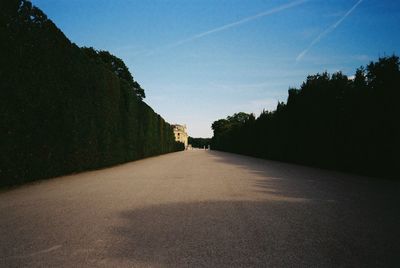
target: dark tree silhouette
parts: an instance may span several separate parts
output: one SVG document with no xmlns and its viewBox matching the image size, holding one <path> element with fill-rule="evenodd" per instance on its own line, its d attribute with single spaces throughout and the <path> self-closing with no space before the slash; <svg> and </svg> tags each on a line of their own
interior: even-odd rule
<svg viewBox="0 0 400 268">
<path fill-rule="evenodd" d="M 208 148 L 209 145 L 211 145 L 211 139 L 209 138 L 199 138 L 189 137 L 188 139 L 188 143 L 194 148 Z"/>
<path fill-rule="evenodd" d="M 382 58 L 356 70 L 355 78 L 351 79 L 339 72 L 331 75 L 326 72 L 309 76 L 299 89 L 295 88 L 289 88 L 287 103 L 279 102 L 276 110 L 271 112 L 265 111 L 256 119 L 239 113 L 227 118 L 215 121 L 212 125 L 214 132 L 212 140 L 212 148 L 232 152 L 267 158 L 293 162 L 361 173 L 376 176 L 398 178 L 398 153 L 400 149 L 399 139 L 400 135 L 399 124 L 400 107 L 399 102 L 400 98 L 399 91 L 400 81 L 399 58 L 395 55 Z"/>
<path fill-rule="evenodd" d="M 144 90 L 137 81 L 134 80 L 128 68 L 123 61 L 119 58 L 111 54 L 107 51 L 96 51 L 93 47 L 88 48 L 84 47 L 80 49 L 85 53 L 87 57 L 93 60 L 97 63 L 104 64 L 107 68 L 121 79 L 127 82 L 130 88 L 135 92 L 136 96 L 141 99 L 145 98 L 145 94 Z"/>
</svg>

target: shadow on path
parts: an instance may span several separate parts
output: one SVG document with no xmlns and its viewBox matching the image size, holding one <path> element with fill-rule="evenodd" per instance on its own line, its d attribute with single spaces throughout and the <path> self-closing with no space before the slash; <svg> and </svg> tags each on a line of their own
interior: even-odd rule
<svg viewBox="0 0 400 268">
<path fill-rule="evenodd" d="M 310 199 L 314 200 L 342 202 L 372 202 L 376 204 L 387 203 L 392 204 L 400 204 L 400 181 L 381 179 L 368 177 L 335 171 L 276 161 L 268 160 L 224 152 L 214 151 L 209 151 L 209 154 L 213 157 L 215 161 L 233 166 L 247 171 L 254 175 L 255 180 L 254 185 L 257 191 L 268 193 L 280 194 L 285 197 Z"/>
<path fill-rule="evenodd" d="M 153 266 L 170 267 L 200 266 L 205 267 L 249 267 L 270 266 L 286 267 L 301 266 L 336 267 L 340 266 L 361 267 L 383 267 L 393 266 L 400 261 L 398 254 L 399 250 L 398 241 L 389 232 L 385 219 L 375 219 L 371 221 L 354 216 L 344 219 L 339 217 L 334 206 L 319 206 L 313 203 L 275 202 L 259 202 L 237 201 L 231 202 L 217 201 L 215 202 L 179 203 L 156 206 L 124 212 L 120 215 L 126 223 L 112 230 L 113 234 L 118 237 L 119 244 L 110 245 L 107 251 L 113 259 L 123 259 L 131 264 L 144 264 Z"/>
</svg>

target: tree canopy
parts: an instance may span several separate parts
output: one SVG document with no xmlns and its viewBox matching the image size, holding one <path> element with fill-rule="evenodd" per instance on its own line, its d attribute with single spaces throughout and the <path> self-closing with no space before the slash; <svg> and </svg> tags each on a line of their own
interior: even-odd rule
<svg viewBox="0 0 400 268">
<path fill-rule="evenodd" d="M 101 51 L 103 50 L 98 51 L 91 47 L 82 47 L 81 49 L 87 57 L 96 62 L 104 65 L 109 70 L 121 79 L 127 82 L 132 91 L 136 94 L 135 95 L 141 99 L 145 98 L 145 94 L 144 90 L 137 81 L 134 80 L 128 68 L 123 61 L 119 58 L 111 54 L 107 51 Z"/>
<path fill-rule="evenodd" d="M 395 177 L 398 164 L 400 145 L 399 139 L 400 87 L 399 57 L 394 56 L 384 57 L 356 70 L 354 80 L 339 72 L 331 74 L 325 72 L 308 76 L 300 88 L 289 88 L 287 103 L 279 102 L 275 111 L 265 111 L 256 119 L 250 115 L 243 113 L 235 114 L 224 119 L 219 119 L 212 124 L 214 135 L 212 139 L 212 148 L 227 151 L 274 159 L 356 172 L 376 176 Z"/>
</svg>

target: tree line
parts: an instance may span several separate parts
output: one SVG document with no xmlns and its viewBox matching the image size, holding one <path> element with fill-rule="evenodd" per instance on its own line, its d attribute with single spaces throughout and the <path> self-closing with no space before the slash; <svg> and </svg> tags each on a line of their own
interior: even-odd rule
<svg viewBox="0 0 400 268">
<path fill-rule="evenodd" d="M 172 127 L 167 122 L 142 100 L 145 96 L 144 90 L 135 80 L 122 60 L 106 51 L 98 51 L 92 48 L 80 48 L 69 40 L 40 9 L 25 0 L 10 0 L 2 2 L 0 10 L 0 90 L 0 185 L 8 185 L 117 164 L 145 157 L 183 149 L 183 144 L 175 142 Z"/>
<path fill-rule="evenodd" d="M 188 139 L 188 143 L 194 148 L 208 148 L 209 145 L 211 145 L 211 139 L 209 138 L 202 138 L 190 137 L 189 135 Z"/>
<path fill-rule="evenodd" d="M 308 76 L 299 88 L 289 88 L 287 103 L 279 102 L 275 111 L 263 111 L 257 119 L 253 114 L 240 113 L 215 121 L 212 125 L 214 135 L 212 139 L 212 148 L 214 149 L 265 158 L 310 165 L 326 168 L 348 171 L 375 176 L 391 178 L 398 178 L 400 143 L 400 126 L 399 122 L 400 108 L 400 82 L 399 57 L 394 55 L 380 58 L 375 62 L 371 62 L 365 67 L 361 67 L 356 70 L 355 77 L 351 79 L 340 72 L 330 74 L 326 72 Z"/>
</svg>

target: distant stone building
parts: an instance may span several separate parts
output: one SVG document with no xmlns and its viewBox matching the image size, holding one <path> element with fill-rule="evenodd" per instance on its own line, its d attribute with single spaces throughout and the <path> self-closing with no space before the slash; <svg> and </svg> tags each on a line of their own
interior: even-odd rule
<svg viewBox="0 0 400 268">
<path fill-rule="evenodd" d="M 173 124 L 173 129 L 176 141 L 184 143 L 186 150 L 188 147 L 188 135 L 186 131 L 187 130 L 186 125 L 181 125 L 175 124 L 174 126 Z"/>
</svg>

